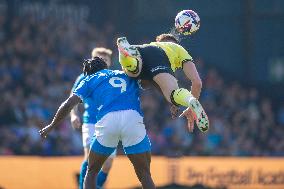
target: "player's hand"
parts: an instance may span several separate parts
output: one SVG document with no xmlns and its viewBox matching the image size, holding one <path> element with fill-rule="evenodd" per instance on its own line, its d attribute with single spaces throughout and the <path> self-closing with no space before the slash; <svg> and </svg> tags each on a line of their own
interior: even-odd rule
<svg viewBox="0 0 284 189">
<path fill-rule="evenodd" d="M 46 138 L 48 134 L 52 129 L 52 127 L 53 126 L 49 125 L 43 128 L 44 129 L 39 130 L 39 133 L 42 138 Z"/>
<path fill-rule="evenodd" d="M 179 107 L 175 105 L 171 104 L 170 110 L 172 119 L 176 119 L 178 116 L 179 111 Z"/>
<path fill-rule="evenodd" d="M 82 124 L 80 118 L 81 117 L 75 116 L 71 116 L 71 124 L 74 129 L 79 129 L 80 128 Z"/>
<path fill-rule="evenodd" d="M 183 111 L 183 113 L 178 117 L 182 117 L 185 116 L 187 118 L 188 122 L 188 124 L 189 132 L 193 132 L 194 126 L 194 121 L 195 119 L 194 114 L 190 108 L 187 108 L 187 109 Z"/>
</svg>

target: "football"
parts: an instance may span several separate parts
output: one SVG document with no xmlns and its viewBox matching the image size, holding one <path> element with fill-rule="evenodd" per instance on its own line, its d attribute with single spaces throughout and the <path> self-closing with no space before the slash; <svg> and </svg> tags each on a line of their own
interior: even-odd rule
<svg viewBox="0 0 284 189">
<path fill-rule="evenodd" d="M 200 27 L 200 19 L 197 13 L 192 10 L 182 10 L 184 11 L 180 11 L 175 18 L 175 27 L 179 33 L 183 34 L 184 35 L 190 35 L 196 32 Z"/>
</svg>

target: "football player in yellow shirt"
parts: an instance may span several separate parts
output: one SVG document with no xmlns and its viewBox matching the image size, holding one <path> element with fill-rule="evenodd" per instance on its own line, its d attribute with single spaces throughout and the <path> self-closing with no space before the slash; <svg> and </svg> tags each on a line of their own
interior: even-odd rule
<svg viewBox="0 0 284 189">
<path fill-rule="evenodd" d="M 203 108 L 198 100 L 202 87 L 202 83 L 192 58 L 186 50 L 182 46 L 178 44 L 178 39 L 171 34 L 162 34 L 156 37 L 156 42 L 151 42 L 150 44 L 138 45 L 130 45 L 125 37 L 118 38 L 117 42 L 119 53 L 119 61 L 125 73 L 131 77 L 135 77 L 139 79 L 154 81 L 160 88 L 167 101 L 177 106 L 183 106 L 188 108 L 179 116 L 186 116 L 188 120 L 188 126 L 190 131 L 192 131 L 194 126 L 193 121 L 195 120 L 198 127 L 202 132 L 206 132 L 209 128 L 209 120 Z M 181 68 L 187 77 L 192 83 L 191 91 L 184 88 L 180 88 L 173 72 L 180 68 Z"/>
</svg>

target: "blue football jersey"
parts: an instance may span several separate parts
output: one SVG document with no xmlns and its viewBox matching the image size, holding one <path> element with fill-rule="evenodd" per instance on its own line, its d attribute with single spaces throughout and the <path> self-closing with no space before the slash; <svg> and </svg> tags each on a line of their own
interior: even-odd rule
<svg viewBox="0 0 284 189">
<path fill-rule="evenodd" d="M 92 99 L 90 98 L 85 98 L 83 101 L 84 108 L 83 119 L 83 123 L 87 123 L 95 124 L 97 121 L 96 117 L 97 113 L 97 109 L 94 104 L 93 102 L 92 104 Z M 77 78 L 72 88 L 72 93 L 77 88 L 81 81 L 85 79 L 86 76 L 84 74 L 80 74 Z"/>
<path fill-rule="evenodd" d="M 140 91 L 137 80 L 128 77 L 124 72 L 116 70 L 112 70 L 104 69 L 83 79 L 78 85 L 73 92 L 73 93 L 81 98 L 83 102 L 87 99 L 91 99 L 91 103 L 93 103 L 92 108 L 96 108 L 88 111 L 95 111 L 97 120 L 99 120 L 105 115 L 110 112 L 122 110 L 135 110 L 142 115 L 140 104 Z"/>
</svg>

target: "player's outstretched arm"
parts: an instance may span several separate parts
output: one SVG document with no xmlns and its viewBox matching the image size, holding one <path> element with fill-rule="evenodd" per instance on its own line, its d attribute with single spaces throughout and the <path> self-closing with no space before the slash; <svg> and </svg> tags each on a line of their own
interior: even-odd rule
<svg viewBox="0 0 284 189">
<path fill-rule="evenodd" d="M 42 137 L 46 138 L 46 137 L 50 131 L 62 121 L 70 112 L 72 108 L 81 102 L 81 99 L 77 96 L 73 94 L 69 96 L 69 98 L 62 103 L 58 109 L 57 112 L 54 117 L 51 123 L 47 126 L 40 130 L 39 132 Z"/>
<path fill-rule="evenodd" d="M 76 129 L 80 128 L 82 124 L 81 121 L 79 110 L 79 105 L 75 105 L 72 109 L 70 113 L 71 124 L 74 129 Z M 78 76 L 73 86 L 71 91 L 70 92 L 70 97 L 73 93 L 73 92 L 80 82 L 81 80 L 82 82 L 83 77 L 80 76 L 82 75 Z"/>
<path fill-rule="evenodd" d="M 188 62 L 183 63 L 183 70 L 188 79 L 190 79 L 192 83 L 191 92 L 193 96 L 197 99 L 199 98 L 201 91 L 202 86 L 202 82 L 200 78 L 194 63 L 190 61 L 186 61 Z"/>
</svg>

